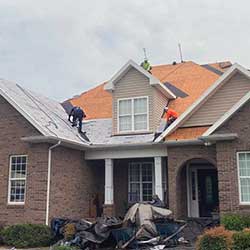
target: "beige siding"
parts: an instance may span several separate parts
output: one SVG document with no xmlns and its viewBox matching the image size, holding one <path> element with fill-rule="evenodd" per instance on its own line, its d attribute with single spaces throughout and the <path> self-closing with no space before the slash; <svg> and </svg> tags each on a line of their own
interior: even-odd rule
<svg viewBox="0 0 250 250">
<path fill-rule="evenodd" d="M 126 98 L 144 96 L 148 96 L 149 100 L 149 127 L 150 131 L 152 131 L 154 126 L 153 119 L 153 91 L 154 87 L 151 86 L 148 78 L 133 68 L 131 68 L 115 85 L 115 89 L 113 93 L 113 133 L 116 134 L 117 132 L 117 100 L 121 98 Z"/>
<path fill-rule="evenodd" d="M 227 82 L 211 97 L 208 100 L 200 109 L 191 116 L 191 118 L 184 123 L 183 127 L 188 127 L 206 125 L 211 125 L 226 112 L 250 90 L 250 80 L 241 74 L 237 73 Z"/>
<path fill-rule="evenodd" d="M 154 99 L 153 104 L 153 124 L 154 130 L 156 130 L 160 123 L 161 115 L 162 117 L 163 110 L 167 103 L 167 98 L 159 91 L 155 88 L 153 92 L 154 93 L 153 96 Z"/>
</svg>

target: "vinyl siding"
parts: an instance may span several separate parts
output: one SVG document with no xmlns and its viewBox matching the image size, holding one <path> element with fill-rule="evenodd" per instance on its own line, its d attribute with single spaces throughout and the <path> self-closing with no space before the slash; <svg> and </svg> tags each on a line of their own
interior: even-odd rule
<svg viewBox="0 0 250 250">
<path fill-rule="evenodd" d="M 166 106 L 168 99 L 159 91 L 155 88 L 153 92 L 153 99 L 154 97 L 153 106 L 153 124 L 154 130 L 156 130 L 160 123 L 160 122 L 164 107 Z"/>
<path fill-rule="evenodd" d="M 127 98 L 144 96 L 148 96 L 149 108 L 149 130 L 152 131 L 154 126 L 153 117 L 153 93 L 154 87 L 152 87 L 149 83 L 149 79 L 145 76 L 132 67 L 115 85 L 115 89 L 112 96 L 113 100 L 113 133 L 116 134 L 117 132 L 117 100 L 123 98 Z"/>
<path fill-rule="evenodd" d="M 226 112 L 237 102 L 250 90 L 250 80 L 241 74 L 237 73 L 216 92 L 213 96 L 209 98 L 207 102 L 186 121 L 182 127 L 202 126 L 207 125 L 211 125 L 217 120 Z"/>
</svg>

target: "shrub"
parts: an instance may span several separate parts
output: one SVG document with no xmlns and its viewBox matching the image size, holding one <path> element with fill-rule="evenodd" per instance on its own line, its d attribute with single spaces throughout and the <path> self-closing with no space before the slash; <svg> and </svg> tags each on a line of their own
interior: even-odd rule
<svg viewBox="0 0 250 250">
<path fill-rule="evenodd" d="M 230 250 L 232 246 L 232 237 L 233 233 L 225 229 L 224 227 L 220 226 L 221 227 L 216 227 L 212 229 L 206 230 L 203 235 L 201 235 L 198 239 L 196 243 L 196 250 Z"/>
<path fill-rule="evenodd" d="M 4 244 L 17 247 L 19 248 L 32 247 L 36 247 L 49 246 L 50 243 L 52 239 L 52 236 L 50 228 L 44 225 L 28 224 L 17 224 L 19 225 L 15 225 L 9 226 L 7 227 L 2 230 L 1 234 L 3 241 Z"/>
<path fill-rule="evenodd" d="M 232 249 L 235 250 L 250 250 L 250 231 L 246 230 L 245 230 L 241 232 L 234 233 L 233 238 L 233 245 Z"/>
<path fill-rule="evenodd" d="M 249 228 L 250 226 L 250 216 L 237 214 L 227 214 L 223 216 L 222 216 L 221 220 L 221 224 L 228 230 L 238 231 L 242 231 L 245 228 Z"/>
</svg>

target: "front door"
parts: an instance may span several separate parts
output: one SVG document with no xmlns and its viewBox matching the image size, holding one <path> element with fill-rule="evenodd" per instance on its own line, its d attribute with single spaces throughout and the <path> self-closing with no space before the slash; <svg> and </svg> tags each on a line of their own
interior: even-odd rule
<svg viewBox="0 0 250 250">
<path fill-rule="evenodd" d="M 216 211 L 218 208 L 219 203 L 218 194 L 218 184 L 217 171 L 213 169 L 205 169 L 201 170 L 198 170 L 198 179 L 199 207 L 199 211 L 200 217 L 209 217 L 211 216 L 211 212 Z"/>
<path fill-rule="evenodd" d="M 217 210 L 219 205 L 218 192 L 218 182 L 217 173 L 216 169 L 211 169 L 211 167 L 191 166 L 187 168 L 187 180 L 188 198 L 187 196 L 188 202 L 188 217 L 210 217 L 212 212 Z"/>
</svg>

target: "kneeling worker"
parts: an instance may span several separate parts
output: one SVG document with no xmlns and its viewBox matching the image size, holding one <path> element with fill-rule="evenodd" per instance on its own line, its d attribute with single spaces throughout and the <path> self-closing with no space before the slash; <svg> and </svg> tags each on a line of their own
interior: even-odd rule
<svg viewBox="0 0 250 250">
<path fill-rule="evenodd" d="M 170 107 L 166 107 L 164 108 L 165 112 L 164 117 L 166 120 L 166 128 L 170 126 L 178 117 L 178 113 L 172 109 L 168 108 Z"/>
<path fill-rule="evenodd" d="M 77 122 L 78 124 L 78 131 L 79 133 L 83 133 L 82 130 L 82 122 L 83 118 L 87 117 L 86 116 L 84 112 L 81 108 L 76 106 L 77 107 L 73 107 L 69 115 L 68 120 L 72 123 L 72 127 L 73 127 L 77 126 Z M 71 117 L 73 117 L 73 119 L 71 122 Z"/>
</svg>

